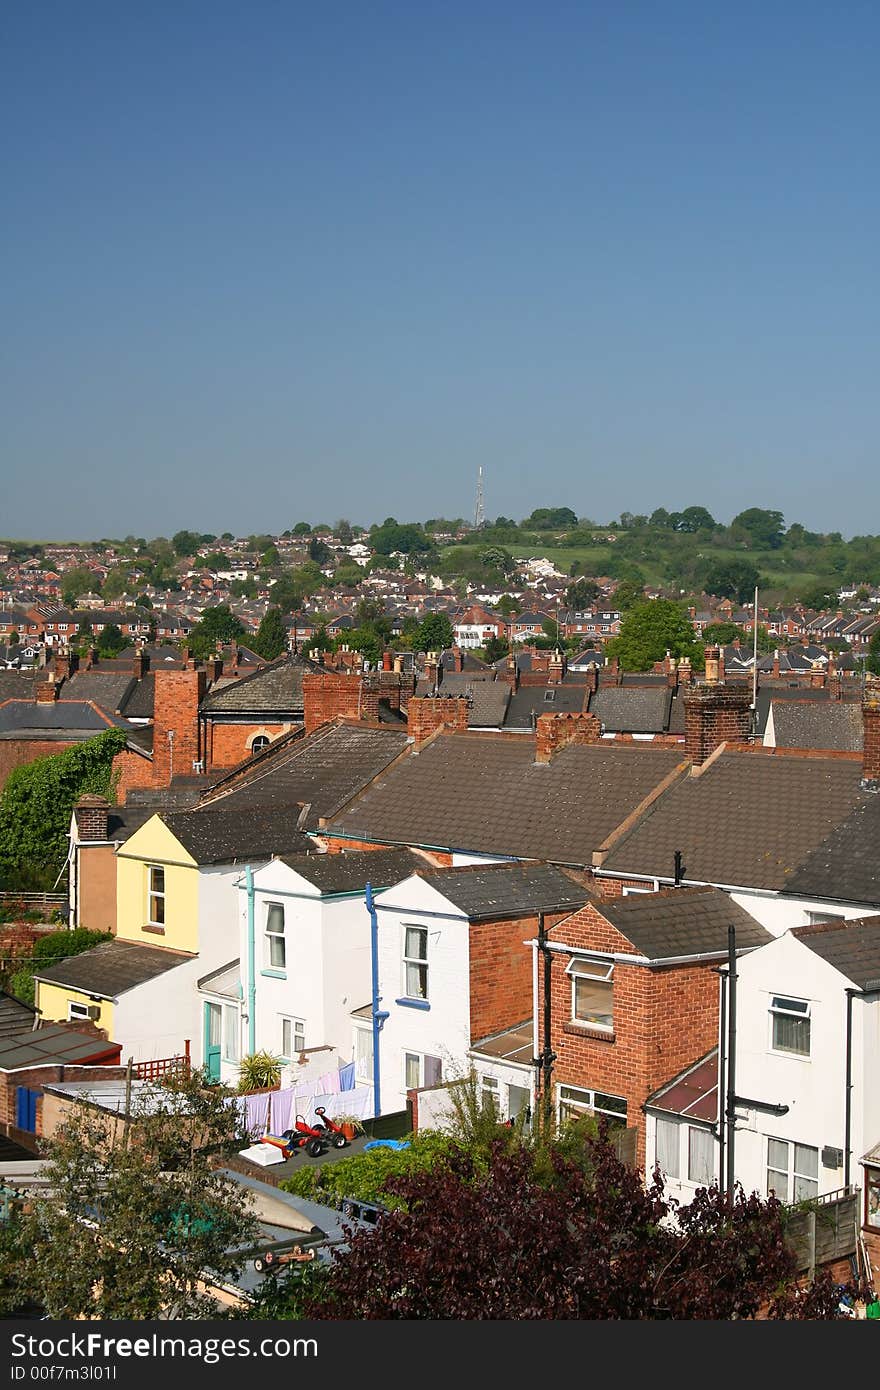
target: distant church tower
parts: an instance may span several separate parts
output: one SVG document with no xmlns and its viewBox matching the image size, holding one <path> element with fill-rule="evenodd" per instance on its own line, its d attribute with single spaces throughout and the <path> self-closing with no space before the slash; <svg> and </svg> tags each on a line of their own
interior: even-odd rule
<svg viewBox="0 0 880 1390">
<path fill-rule="evenodd" d="M 475 508 L 475 516 L 474 525 L 477 530 L 481 529 L 485 524 L 484 494 L 483 489 L 482 466 L 479 466 Z"/>
</svg>

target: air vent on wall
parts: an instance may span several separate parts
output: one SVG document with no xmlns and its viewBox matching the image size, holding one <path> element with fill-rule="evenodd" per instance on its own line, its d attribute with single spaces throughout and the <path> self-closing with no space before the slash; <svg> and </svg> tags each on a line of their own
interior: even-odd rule
<svg viewBox="0 0 880 1390">
<path fill-rule="evenodd" d="M 821 1158 L 823 1167 L 836 1170 L 842 1168 L 843 1164 L 843 1150 L 841 1149 L 826 1146 L 822 1148 Z"/>
</svg>

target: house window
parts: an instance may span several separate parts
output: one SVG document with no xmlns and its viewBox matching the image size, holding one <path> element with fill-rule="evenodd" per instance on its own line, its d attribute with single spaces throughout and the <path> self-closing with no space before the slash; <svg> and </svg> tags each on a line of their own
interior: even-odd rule
<svg viewBox="0 0 880 1390">
<path fill-rule="evenodd" d="M 404 1053 L 405 1089 L 416 1089 L 439 1085 L 442 1080 L 442 1064 L 441 1059 L 433 1056 L 418 1054 Z"/>
<path fill-rule="evenodd" d="M 297 1057 L 305 1050 L 305 1025 L 303 1021 L 295 1018 L 281 1016 L 281 1056 L 286 1059 Z"/>
<path fill-rule="evenodd" d="M 711 1131 L 696 1127 L 688 1126 L 688 1181 L 707 1187 L 714 1181 L 715 1149 L 715 1142 Z"/>
<path fill-rule="evenodd" d="M 807 925 L 814 925 L 834 920 L 846 920 L 845 914 L 827 911 L 807 911 Z"/>
<path fill-rule="evenodd" d="M 68 1011 L 67 1013 L 68 1021 L 75 1021 L 86 1020 L 90 1017 L 87 1005 L 72 1001 L 68 1001 Z"/>
<path fill-rule="evenodd" d="M 286 964 L 286 953 L 284 915 L 284 908 L 282 904 L 270 902 L 267 906 L 266 935 L 266 957 L 269 968 L 276 969 L 284 969 Z"/>
<path fill-rule="evenodd" d="M 404 930 L 404 994 L 406 998 L 427 1000 L 428 996 L 427 984 L 428 976 L 427 954 L 428 930 L 422 927 L 406 926 Z"/>
<path fill-rule="evenodd" d="M 499 1083 L 497 1078 L 487 1075 L 482 1075 L 480 1079 L 480 1086 L 482 1106 L 485 1111 L 491 1111 L 496 1117 L 500 1114 Z"/>
<path fill-rule="evenodd" d="M 872 1168 L 865 1168 L 866 1200 L 865 1225 L 880 1231 L 880 1169 Z"/>
<path fill-rule="evenodd" d="M 572 959 L 566 971 L 572 978 L 572 1020 L 611 1031 L 613 1024 L 613 963 L 605 961 L 594 961 L 576 957 Z"/>
<path fill-rule="evenodd" d="M 240 1050 L 239 1044 L 240 1032 L 239 1012 L 238 1008 L 232 1005 L 223 1005 L 223 1041 L 222 1046 L 223 1056 L 226 1060 L 238 1063 Z"/>
<path fill-rule="evenodd" d="M 373 1065 L 374 1059 L 372 1030 L 358 1027 L 355 1031 L 354 1047 L 355 1074 L 357 1079 L 373 1082 Z"/>
<path fill-rule="evenodd" d="M 770 1010 L 772 1025 L 771 1047 L 775 1051 L 805 1057 L 810 1056 L 810 1034 L 811 1028 L 810 1005 L 807 1001 L 781 996 L 772 996 Z"/>
<path fill-rule="evenodd" d="M 626 1099 L 594 1091 L 562 1085 L 558 1091 L 560 1120 L 573 1119 L 588 1115 L 598 1115 L 606 1117 L 614 1127 L 626 1125 L 627 1105 Z"/>
<path fill-rule="evenodd" d="M 269 736 L 259 735 L 252 740 L 251 749 L 252 754 L 255 754 L 268 746 L 270 742 Z"/>
<path fill-rule="evenodd" d="M 666 1177 L 678 1178 L 680 1174 L 680 1148 L 681 1126 L 675 1121 L 657 1117 L 656 1121 L 655 1142 L 655 1164 Z"/>
<path fill-rule="evenodd" d="M 148 870 L 148 921 L 149 925 L 165 926 L 165 872 L 164 867 L 157 865 L 149 865 Z"/>
<path fill-rule="evenodd" d="M 797 1202 L 818 1195 L 818 1175 L 819 1153 L 818 1148 L 771 1138 L 768 1141 L 767 1160 L 767 1191 L 769 1196 L 772 1192 L 781 1202 Z"/>
</svg>

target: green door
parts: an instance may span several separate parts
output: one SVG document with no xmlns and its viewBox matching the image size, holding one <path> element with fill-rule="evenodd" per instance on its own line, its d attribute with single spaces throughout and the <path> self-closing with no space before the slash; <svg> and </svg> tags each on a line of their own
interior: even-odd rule
<svg viewBox="0 0 880 1390">
<path fill-rule="evenodd" d="M 213 1081 L 219 1081 L 221 1073 L 220 1063 L 221 1048 L 222 1008 L 219 1004 L 205 1002 L 205 1064 L 209 1079 Z"/>
</svg>

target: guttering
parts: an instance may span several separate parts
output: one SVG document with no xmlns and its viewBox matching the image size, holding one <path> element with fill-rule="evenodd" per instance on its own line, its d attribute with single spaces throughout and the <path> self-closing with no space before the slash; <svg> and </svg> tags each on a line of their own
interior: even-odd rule
<svg viewBox="0 0 880 1390">
<path fill-rule="evenodd" d="M 591 866 L 581 861 L 548 860 L 538 856 L 519 853 L 430 844 L 413 841 L 371 836 L 363 833 L 351 832 L 328 825 L 317 831 L 309 830 L 304 833 L 319 842 L 325 839 L 348 840 L 387 847 L 403 847 L 453 855 L 458 854 L 473 856 L 486 861 L 486 867 L 491 866 L 492 862 L 533 863 L 572 868 L 582 871 L 589 871 Z M 472 866 L 451 866 L 456 867 L 476 867 Z"/>
</svg>

